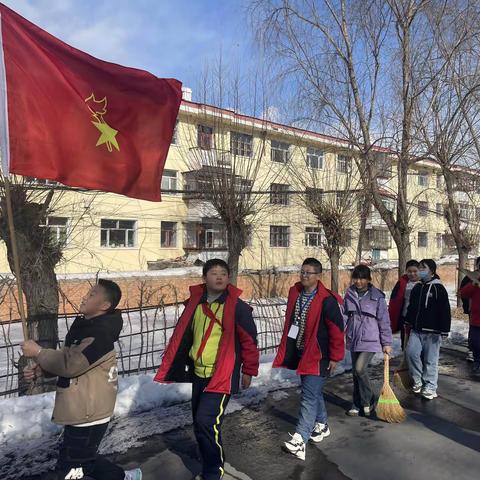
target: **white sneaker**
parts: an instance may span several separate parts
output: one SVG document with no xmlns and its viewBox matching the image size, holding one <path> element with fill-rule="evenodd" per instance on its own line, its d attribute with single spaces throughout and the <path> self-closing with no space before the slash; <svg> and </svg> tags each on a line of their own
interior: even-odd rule
<svg viewBox="0 0 480 480">
<path fill-rule="evenodd" d="M 473 353 L 471 350 L 468 350 L 466 357 L 466 361 L 469 362 L 474 362 L 474 358 Z"/>
<path fill-rule="evenodd" d="M 142 480 L 142 473 L 141 469 L 137 468 L 133 470 L 131 470 L 125 471 L 125 475 L 124 480 Z"/>
<path fill-rule="evenodd" d="M 292 438 L 288 442 L 284 442 L 284 446 L 287 451 L 298 458 L 304 461 L 305 459 L 306 448 L 304 440 L 298 432 L 293 435 L 290 434 Z"/>
<path fill-rule="evenodd" d="M 437 393 L 435 391 L 427 390 L 423 390 L 421 393 L 422 397 L 426 399 L 431 400 L 438 397 Z"/>
<path fill-rule="evenodd" d="M 421 384 L 417 384 L 412 386 L 412 392 L 415 394 L 420 394 L 422 390 L 422 386 Z"/>
<path fill-rule="evenodd" d="M 358 416 L 360 412 L 358 408 L 354 406 L 353 406 L 345 413 L 349 416 L 353 416 L 351 417 Z"/>
<path fill-rule="evenodd" d="M 329 429 L 328 424 L 324 424 L 317 422 L 313 431 L 311 435 L 310 440 L 311 440 L 316 443 L 321 442 L 324 438 L 328 437 L 331 433 Z"/>
<path fill-rule="evenodd" d="M 365 417 L 369 417 L 372 413 L 372 408 L 370 406 L 367 406 L 363 407 L 363 412 Z"/>
</svg>

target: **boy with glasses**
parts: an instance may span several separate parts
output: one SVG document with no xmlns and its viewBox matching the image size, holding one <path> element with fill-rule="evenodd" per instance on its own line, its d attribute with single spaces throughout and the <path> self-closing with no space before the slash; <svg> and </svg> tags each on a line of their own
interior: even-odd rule
<svg viewBox="0 0 480 480">
<path fill-rule="evenodd" d="M 319 442 L 331 434 L 327 422 L 327 413 L 323 393 L 323 387 L 328 376 L 333 374 L 337 363 L 344 358 L 343 318 L 339 307 L 340 297 L 327 289 L 320 280 L 322 271 L 322 264 L 316 258 L 306 258 L 300 272 L 300 281 L 291 288 L 289 294 L 283 335 L 278 352 L 273 364 L 273 368 L 286 368 L 295 370 L 301 377 L 301 393 L 300 412 L 295 434 L 284 445 L 285 450 L 300 459 L 305 461 L 306 447 L 308 440 Z"/>
</svg>

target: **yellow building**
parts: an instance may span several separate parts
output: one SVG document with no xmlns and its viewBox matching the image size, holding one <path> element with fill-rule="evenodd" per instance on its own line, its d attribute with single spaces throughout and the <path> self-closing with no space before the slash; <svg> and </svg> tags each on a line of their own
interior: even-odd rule
<svg viewBox="0 0 480 480">
<path fill-rule="evenodd" d="M 322 247 L 322 229 L 302 200 L 306 188 L 317 188 L 327 191 L 346 190 L 348 195 L 355 195 L 361 188 L 349 145 L 343 140 L 184 100 L 180 109 L 177 125 L 162 179 L 163 200 L 159 203 L 136 200 L 113 194 L 67 190 L 56 195 L 55 212 L 49 219 L 46 226 L 57 240 L 65 243 L 64 259 L 58 266 L 58 273 L 141 271 L 155 268 L 156 261 L 186 257 L 191 261 L 219 256 L 226 258 L 226 230 L 211 204 L 198 194 L 211 188 L 211 168 L 237 172 L 239 182 L 255 191 L 254 215 L 247 248 L 243 252 L 240 262 L 242 270 L 296 265 L 307 256 L 315 256 L 327 264 L 327 258 Z M 438 258 L 451 250 L 450 236 L 443 214 L 444 195 L 442 179 L 435 164 L 427 161 L 416 164 L 409 174 L 409 199 L 414 230 L 411 236 L 413 258 Z M 367 220 L 367 232 L 361 253 L 365 260 L 394 260 L 398 257 L 395 245 L 377 212 L 372 210 Z M 379 150 L 378 155 L 383 167 L 378 179 L 385 194 L 385 204 L 393 209 L 395 204 L 396 169 L 394 161 Z M 341 263 L 350 264 L 354 261 L 358 239 L 359 218 L 355 213 L 346 226 L 349 233 Z M 480 210 L 474 208 L 470 193 L 458 192 L 460 202 L 464 202 L 465 218 L 480 220 Z M 4 248 L 2 243 L 0 271 L 9 272 Z M 31 187 L 46 188 L 50 182 L 36 181 Z"/>
</svg>

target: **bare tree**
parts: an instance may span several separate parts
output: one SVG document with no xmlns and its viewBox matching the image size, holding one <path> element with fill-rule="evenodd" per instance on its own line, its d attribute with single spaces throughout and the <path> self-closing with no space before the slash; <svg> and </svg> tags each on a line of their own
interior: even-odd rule
<svg viewBox="0 0 480 480">
<path fill-rule="evenodd" d="M 453 0 L 442 9 L 430 8 L 429 13 L 430 22 L 434 27 L 435 35 L 432 47 L 433 55 L 426 70 L 429 74 L 428 86 L 424 89 L 414 113 L 420 143 L 424 145 L 428 156 L 437 163 L 444 180 L 446 198 L 445 217 L 452 235 L 459 261 L 458 279 L 458 287 L 463 276 L 461 270 L 467 268 L 468 256 L 478 244 L 480 230 L 474 220 L 475 214 L 472 206 L 475 202 L 474 196 L 478 190 L 478 154 L 476 141 L 480 119 L 479 99 L 480 87 L 480 71 L 479 14 L 478 9 L 474 4 Z M 439 73 L 436 65 L 440 62 L 448 66 Z"/>
<path fill-rule="evenodd" d="M 266 165 L 267 141 L 267 117 L 269 110 L 263 92 L 262 76 L 254 76 L 245 81 L 237 74 L 231 74 L 221 63 L 205 73 L 197 94 L 200 100 L 197 111 L 192 115 L 182 158 L 189 170 L 183 174 L 189 208 L 197 211 L 200 216 L 207 218 L 219 218 L 225 228 L 228 262 L 231 272 L 231 281 L 236 284 L 241 254 L 253 239 L 257 228 L 272 211 L 269 194 L 272 184 L 279 183 L 284 176 L 285 168 L 289 153 L 287 148 L 284 159 L 280 154 L 277 162 L 270 168 Z"/>
<path fill-rule="evenodd" d="M 357 152 L 358 166 L 364 187 L 389 230 L 397 246 L 400 270 L 409 258 L 411 250 L 410 235 L 412 230 L 408 197 L 408 171 L 418 159 L 419 146 L 413 141 L 416 137 L 413 113 L 423 91 L 428 85 L 425 69 L 432 66 L 426 61 L 431 57 L 434 27 L 430 20 L 427 9 L 432 2 L 428 0 L 374 0 L 368 3 L 343 0 L 325 0 L 318 2 L 307 0 L 258 0 L 253 2 L 253 9 L 260 35 L 268 48 L 273 50 L 281 60 L 280 69 L 285 77 L 298 92 L 298 96 L 311 107 L 310 115 L 320 127 L 348 141 Z M 390 211 L 384 204 L 383 186 L 379 185 L 375 157 L 379 146 L 387 147 L 393 154 L 396 167 L 396 185 L 392 188 L 396 197 L 395 211 Z M 435 64 L 437 73 L 444 71 L 447 60 Z M 441 9 L 448 1 L 435 2 Z"/>
<path fill-rule="evenodd" d="M 330 262 L 331 289 L 337 293 L 339 289 L 339 268 L 341 259 L 352 241 L 352 233 L 359 222 L 358 205 L 361 190 L 358 177 L 353 171 L 354 167 L 354 161 L 349 151 L 344 152 L 339 161 L 324 163 L 323 156 L 319 158 L 317 152 L 306 149 L 300 149 L 302 164 L 302 168 L 292 162 L 289 166 L 289 176 L 294 185 L 295 190 L 305 192 L 298 196 L 301 206 L 312 214 L 321 229 L 321 244 Z"/>
</svg>

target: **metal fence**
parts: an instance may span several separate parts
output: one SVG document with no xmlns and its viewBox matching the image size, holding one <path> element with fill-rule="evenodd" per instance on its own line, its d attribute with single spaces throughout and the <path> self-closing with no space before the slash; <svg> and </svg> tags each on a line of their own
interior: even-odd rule
<svg viewBox="0 0 480 480">
<path fill-rule="evenodd" d="M 177 303 L 168 305 L 163 304 L 123 310 L 124 326 L 117 345 L 119 376 L 126 376 L 155 371 L 160 364 L 165 348 L 183 309 L 183 304 Z M 0 397 L 16 396 L 20 393 L 17 364 L 20 356 L 20 343 L 22 339 L 22 330 L 20 320 L 9 320 L 0 323 L 0 352 Z M 283 326 L 286 303 L 284 299 L 261 299 L 248 302 L 253 309 L 253 314 L 258 334 L 258 347 L 262 353 L 274 351 L 280 342 Z M 75 315 L 61 315 L 58 322 L 59 330 L 59 337 L 63 339 L 74 319 Z M 61 346 L 63 340 L 58 343 Z"/>
</svg>

